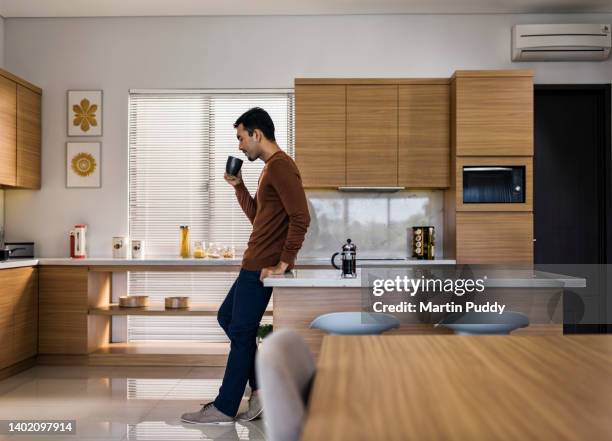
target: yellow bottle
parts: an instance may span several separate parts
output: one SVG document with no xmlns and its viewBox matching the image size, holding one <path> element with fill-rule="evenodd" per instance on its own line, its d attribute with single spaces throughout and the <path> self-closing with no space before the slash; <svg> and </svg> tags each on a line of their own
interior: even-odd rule
<svg viewBox="0 0 612 441">
<path fill-rule="evenodd" d="M 189 258 L 190 256 L 189 237 L 189 227 L 187 226 L 180 226 L 181 231 L 180 232 L 180 256 L 183 258 Z"/>
</svg>

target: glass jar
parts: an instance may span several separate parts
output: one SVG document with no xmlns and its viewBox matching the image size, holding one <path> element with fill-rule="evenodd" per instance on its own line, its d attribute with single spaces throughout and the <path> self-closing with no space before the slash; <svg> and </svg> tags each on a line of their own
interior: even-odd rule
<svg viewBox="0 0 612 441">
<path fill-rule="evenodd" d="M 192 249 L 193 257 L 196 258 L 205 258 L 206 256 L 206 252 L 205 245 L 204 241 L 200 240 L 194 240 L 192 244 Z"/>
<path fill-rule="evenodd" d="M 220 258 L 221 256 L 221 250 L 218 245 L 214 243 L 210 243 L 207 252 L 207 256 L 210 258 Z"/>
<path fill-rule="evenodd" d="M 235 256 L 235 251 L 234 247 L 230 246 L 223 248 L 222 253 L 223 258 L 229 259 L 233 259 Z"/>
<path fill-rule="evenodd" d="M 189 258 L 190 256 L 189 230 L 189 226 L 180 226 L 180 256 L 183 258 Z"/>
</svg>

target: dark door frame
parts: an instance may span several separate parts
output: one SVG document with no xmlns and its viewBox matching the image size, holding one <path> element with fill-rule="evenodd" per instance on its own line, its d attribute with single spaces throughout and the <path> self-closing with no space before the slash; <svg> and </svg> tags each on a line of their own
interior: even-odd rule
<svg viewBox="0 0 612 441">
<path fill-rule="evenodd" d="M 600 158 L 603 163 L 602 172 L 599 176 L 600 184 L 603 189 L 603 200 L 599 201 L 600 224 L 602 228 L 603 241 L 601 241 L 599 253 L 600 262 L 604 264 L 612 263 L 612 224 L 612 204 L 612 84 L 534 84 L 534 103 L 536 91 L 599 91 L 603 99 L 601 104 L 604 117 L 602 135 L 599 144 L 603 146 Z M 577 325 L 574 331 L 580 333 L 585 332 L 612 333 L 612 323 L 603 323 L 599 325 Z M 608 294 L 605 301 L 612 301 L 612 297 Z M 611 318 L 606 315 L 606 321 L 610 322 Z"/>
</svg>

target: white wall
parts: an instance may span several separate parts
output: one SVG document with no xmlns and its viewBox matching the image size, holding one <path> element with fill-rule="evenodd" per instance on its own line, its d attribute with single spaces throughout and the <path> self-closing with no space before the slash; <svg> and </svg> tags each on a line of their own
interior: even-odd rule
<svg viewBox="0 0 612 441">
<path fill-rule="evenodd" d="M 40 256 L 65 256 L 68 252 L 66 235 L 72 224 L 84 222 L 90 225 L 90 255 L 110 256 L 110 237 L 127 233 L 127 98 L 129 88 L 239 88 L 292 87 L 294 77 L 314 76 L 363 77 L 449 77 L 455 69 L 535 68 L 538 83 L 609 83 L 612 79 L 612 60 L 601 63 L 559 63 L 513 64 L 510 60 L 510 28 L 513 23 L 562 22 L 611 23 L 612 15 L 557 15 L 439 15 L 268 17 L 113 18 L 103 19 L 5 19 L 5 68 L 43 88 L 43 116 L 42 191 L 6 191 L 6 226 L 10 240 L 35 240 Z M 102 189 L 65 189 L 66 89 L 104 89 L 104 119 Z"/>
</svg>

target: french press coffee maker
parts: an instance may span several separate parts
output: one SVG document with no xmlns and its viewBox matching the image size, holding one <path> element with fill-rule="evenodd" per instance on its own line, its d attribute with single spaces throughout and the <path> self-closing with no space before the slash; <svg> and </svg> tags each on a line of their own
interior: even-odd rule
<svg viewBox="0 0 612 441">
<path fill-rule="evenodd" d="M 357 248 L 355 244 L 350 240 L 352 239 L 347 239 L 346 243 L 342 247 L 342 252 L 337 252 L 332 255 L 331 262 L 334 268 L 342 270 L 341 278 L 357 278 L 356 269 L 356 252 Z M 335 257 L 339 254 L 341 254 L 342 267 L 337 266 L 335 262 Z"/>
</svg>

